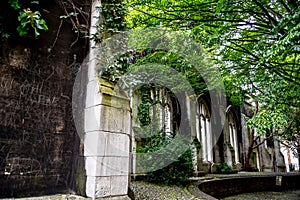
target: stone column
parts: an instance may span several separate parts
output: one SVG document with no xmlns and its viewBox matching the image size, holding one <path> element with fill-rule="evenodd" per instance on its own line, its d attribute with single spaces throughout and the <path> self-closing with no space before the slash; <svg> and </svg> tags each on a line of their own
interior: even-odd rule
<svg viewBox="0 0 300 200">
<path fill-rule="evenodd" d="M 85 126 L 84 149 L 85 163 L 87 176 L 86 189 L 86 195 L 93 198 L 114 197 L 126 197 L 129 184 L 129 168 L 130 130 L 130 103 L 128 98 L 120 93 L 115 86 L 115 85 L 104 79 L 95 77 L 95 78 L 89 80 L 87 87 L 87 92 L 85 114 Z M 92 73 L 93 69 L 88 70 Z"/>
<path fill-rule="evenodd" d="M 207 150 L 207 160 L 211 162 L 213 162 L 213 150 L 214 152 L 213 147 L 214 149 L 213 144 L 213 133 L 211 129 L 211 119 L 206 118 L 206 128 Z"/>
<path fill-rule="evenodd" d="M 84 151 L 86 174 L 87 178 L 86 183 L 86 195 L 93 198 L 126 199 L 130 198 L 127 196 L 129 184 L 129 170 L 130 160 L 129 156 L 130 148 L 130 124 L 131 120 L 130 111 L 130 101 L 128 97 L 119 90 L 116 84 L 109 82 L 106 78 L 97 76 L 96 68 L 97 62 L 95 58 L 96 53 L 94 48 L 96 44 L 91 40 L 91 49 L 88 67 L 88 78 L 86 90 L 86 96 L 84 114 Z M 94 0 L 91 13 L 91 34 L 95 32 L 95 25 L 98 23 L 99 9 L 96 8 L 102 5 L 100 0 Z"/>
</svg>

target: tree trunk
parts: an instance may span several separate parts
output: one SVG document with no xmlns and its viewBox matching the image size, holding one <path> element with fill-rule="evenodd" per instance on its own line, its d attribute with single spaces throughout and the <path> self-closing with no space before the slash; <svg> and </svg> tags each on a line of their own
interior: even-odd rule
<svg viewBox="0 0 300 200">
<path fill-rule="evenodd" d="M 254 136 L 254 130 L 252 130 L 251 133 L 250 140 L 251 142 L 248 148 L 247 157 L 246 155 L 245 164 L 245 169 L 246 171 L 250 171 L 251 170 L 250 161 L 251 155 L 253 151 L 254 141 L 255 143 Z"/>
<path fill-rule="evenodd" d="M 245 161 L 245 170 L 247 171 L 251 170 L 250 161 L 251 155 L 253 151 L 253 147 L 255 143 L 255 141 L 254 130 L 251 130 L 250 141 L 250 146 L 249 144 L 247 155 Z M 258 102 L 255 102 L 255 107 L 256 107 L 255 111 L 253 115 L 253 117 L 257 114 L 258 110 Z"/>
</svg>

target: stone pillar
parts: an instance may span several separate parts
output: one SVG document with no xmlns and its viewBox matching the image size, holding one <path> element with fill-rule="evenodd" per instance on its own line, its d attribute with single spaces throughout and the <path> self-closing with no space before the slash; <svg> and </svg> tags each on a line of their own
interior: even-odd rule
<svg viewBox="0 0 300 200">
<path fill-rule="evenodd" d="M 201 136 L 202 152 L 203 161 L 207 161 L 207 143 L 206 139 L 207 141 L 206 127 L 205 118 L 204 116 L 200 116 L 200 120 Z"/>
<path fill-rule="evenodd" d="M 211 129 L 211 119 L 206 119 L 206 131 L 207 147 L 207 159 L 208 161 L 213 162 L 213 153 L 214 149 L 213 144 L 213 133 Z"/>
<path fill-rule="evenodd" d="M 235 164 L 241 163 L 240 162 L 239 158 L 238 143 L 238 139 L 237 134 L 236 125 L 233 126 L 233 130 L 232 134 L 233 132 L 234 142 L 233 144 L 234 146 L 235 162 Z"/>
<path fill-rule="evenodd" d="M 95 58 L 96 53 L 94 48 L 96 44 L 91 40 L 91 48 L 88 69 L 88 78 L 86 90 L 86 96 L 84 114 L 84 151 L 86 174 L 87 178 L 86 183 L 86 195 L 93 198 L 126 199 L 130 198 L 127 196 L 129 184 L 129 173 L 130 159 L 129 155 L 130 149 L 130 124 L 131 120 L 130 111 L 130 100 L 123 93 L 119 91 L 117 85 L 102 77 L 97 76 L 96 69 L 97 62 Z M 95 26 L 98 23 L 99 9 L 96 8 L 102 5 L 100 0 L 94 0 L 91 13 L 91 35 L 96 31 Z"/>
<path fill-rule="evenodd" d="M 130 105 L 129 99 L 122 95 L 115 87 L 115 85 L 104 79 L 94 76 L 94 78 L 90 77 L 87 87 L 87 92 L 85 114 L 85 123 L 84 152 L 87 177 L 86 188 L 86 193 L 88 197 L 96 198 L 113 197 L 126 197 L 128 191 L 129 181 L 129 168 L 130 130 Z M 90 74 L 94 72 L 94 70 L 90 65 Z"/>
</svg>

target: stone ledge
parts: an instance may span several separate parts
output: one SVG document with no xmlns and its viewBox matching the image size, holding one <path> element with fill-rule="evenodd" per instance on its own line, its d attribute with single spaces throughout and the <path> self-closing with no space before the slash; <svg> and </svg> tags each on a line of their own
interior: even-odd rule
<svg viewBox="0 0 300 200">
<path fill-rule="evenodd" d="M 194 196 L 201 199 L 210 200 L 217 200 L 217 199 L 205 193 L 200 190 L 199 189 L 196 184 L 192 184 L 187 187 L 189 188 L 187 188 L 190 193 Z"/>
<path fill-rule="evenodd" d="M 131 200 L 131 198 L 126 195 L 127 196 L 121 196 L 111 197 L 99 198 L 94 199 L 96 200 Z"/>
<path fill-rule="evenodd" d="M 272 191 L 277 190 L 292 189 L 296 189 L 300 188 L 300 173 L 248 173 L 241 173 L 234 175 L 227 175 L 213 174 L 207 175 L 214 178 L 210 180 L 200 181 L 199 182 L 198 188 L 203 192 L 217 198 L 222 198 L 224 197 L 242 193 L 251 192 L 265 191 L 269 190 Z M 280 185 L 278 185 L 277 180 L 278 176 L 282 177 Z"/>
</svg>

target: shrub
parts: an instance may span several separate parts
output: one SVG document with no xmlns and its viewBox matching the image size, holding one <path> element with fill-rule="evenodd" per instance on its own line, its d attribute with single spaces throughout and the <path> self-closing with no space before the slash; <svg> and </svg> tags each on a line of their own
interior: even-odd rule
<svg viewBox="0 0 300 200">
<path fill-rule="evenodd" d="M 192 157 L 192 153 L 190 148 L 184 152 L 178 159 L 171 164 L 163 168 L 156 171 L 150 172 L 148 172 L 150 182 L 161 183 L 168 185 L 174 184 L 180 186 L 185 184 L 185 183 L 188 179 L 193 174 Z"/>
<path fill-rule="evenodd" d="M 157 135 L 153 137 L 148 140 L 144 147 L 138 149 L 139 153 L 144 153 L 144 157 L 143 168 L 148 169 L 147 173 L 149 182 L 162 183 L 160 184 L 171 185 L 173 184 L 178 185 L 184 185 L 188 178 L 193 175 L 192 151 L 187 140 L 184 136 L 179 135 L 175 137 L 175 134 L 168 136 L 162 132 Z M 156 153 L 154 157 L 152 153 Z"/>
<path fill-rule="evenodd" d="M 227 163 L 217 163 L 215 164 L 217 169 L 217 173 L 224 174 L 229 174 L 233 173 L 233 171 L 231 167 L 229 167 Z"/>
</svg>

